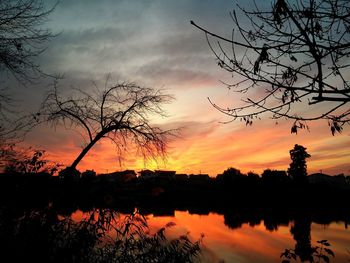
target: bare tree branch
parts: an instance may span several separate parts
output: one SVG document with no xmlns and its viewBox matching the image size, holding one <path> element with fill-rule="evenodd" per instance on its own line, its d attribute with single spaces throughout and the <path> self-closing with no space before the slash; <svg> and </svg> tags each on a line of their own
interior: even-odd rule
<svg viewBox="0 0 350 263">
<path fill-rule="evenodd" d="M 42 26 L 47 19 L 48 15 L 53 11 L 56 5 L 48 9 L 44 7 L 44 2 L 40 0 L 4 0 L 0 2 L 0 70 L 7 70 L 22 83 L 35 80 L 36 76 L 43 74 L 39 66 L 34 60 L 39 55 L 44 51 L 46 42 L 55 36 L 47 29 L 43 29 Z"/>
<path fill-rule="evenodd" d="M 251 12 L 238 6 L 238 13 L 245 16 L 249 23 L 243 24 L 235 10 L 230 14 L 234 25 L 231 39 L 220 36 L 202 27 L 191 21 L 194 26 L 205 33 L 210 48 L 218 61 L 218 66 L 233 74 L 233 83 L 224 83 L 231 91 L 247 94 L 242 100 L 244 106 L 222 107 L 209 100 L 214 107 L 221 112 L 235 119 L 242 119 L 248 124 L 252 124 L 253 120 L 269 112 L 273 119 L 286 118 L 293 120 L 292 133 L 296 132 L 298 128 L 307 128 L 307 122 L 324 118 L 328 123 L 333 134 L 342 131 L 342 127 L 346 124 L 350 124 L 350 111 L 349 107 L 350 97 L 349 73 L 350 61 L 350 3 L 346 0 L 315 0 L 299 1 L 276 0 L 270 9 L 264 10 L 256 6 Z M 321 104 L 322 112 L 313 108 L 313 104 Z M 257 96 L 262 93 L 261 89 L 265 91 L 264 95 Z M 304 112 L 299 111 L 306 108 Z"/>
<path fill-rule="evenodd" d="M 2 0 L 0 3 L 0 71 L 4 77 L 7 74 L 11 75 L 23 85 L 27 85 L 28 83 L 32 83 L 40 77 L 48 75 L 41 71 L 40 67 L 35 60 L 45 49 L 46 43 L 54 36 L 49 29 L 42 28 L 47 19 L 49 14 L 53 11 L 57 3 L 47 9 L 42 0 Z M 32 124 L 33 120 L 32 116 L 22 116 L 18 117 L 21 113 L 17 110 L 17 106 L 11 95 L 11 89 L 0 86 L 0 148 L 7 144 L 12 145 L 14 139 L 20 140 L 19 136 L 25 133 Z M 0 83 L 3 86 L 3 78 Z"/>
</svg>

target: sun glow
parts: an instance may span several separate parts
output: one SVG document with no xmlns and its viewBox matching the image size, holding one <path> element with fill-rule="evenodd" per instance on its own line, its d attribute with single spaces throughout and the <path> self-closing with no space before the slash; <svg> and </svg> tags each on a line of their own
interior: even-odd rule
<svg viewBox="0 0 350 263">
<path fill-rule="evenodd" d="M 143 169 L 154 169 L 174 170 L 178 173 L 196 174 L 205 173 L 214 177 L 229 167 L 235 167 L 246 173 L 250 171 L 260 173 L 265 169 L 287 170 L 290 162 L 289 150 L 296 144 L 300 144 L 306 147 L 311 156 L 308 160 L 308 169 L 309 173 L 322 171 L 329 174 L 350 173 L 348 154 L 350 147 L 348 143 L 348 135 L 344 134 L 333 137 L 328 134 L 327 127 L 319 126 L 311 128 L 318 130 L 317 134 L 312 132 L 303 132 L 295 136 L 289 134 L 288 124 L 281 124 L 274 126 L 267 122 L 255 123 L 252 127 L 247 127 L 240 124 L 233 126 L 229 124 L 223 125 L 216 122 L 202 123 L 189 122 L 183 123 L 183 128 L 180 136 L 175 138 L 170 141 L 166 158 L 154 160 L 153 159 L 145 160 L 134 151 L 131 145 L 129 150 L 120 156 L 116 150 L 116 146 L 105 139 L 93 147 L 78 166 L 79 170 L 93 169 L 99 173 L 103 173 L 129 169 L 139 171 Z M 82 148 L 78 147 L 81 138 L 77 137 L 63 136 L 58 144 L 52 141 L 54 151 L 49 151 L 51 158 L 68 165 L 76 158 Z"/>
</svg>

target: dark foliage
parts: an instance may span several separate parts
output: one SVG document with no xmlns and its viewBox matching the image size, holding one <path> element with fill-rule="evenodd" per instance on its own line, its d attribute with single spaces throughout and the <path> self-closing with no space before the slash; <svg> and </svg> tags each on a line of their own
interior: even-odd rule
<svg viewBox="0 0 350 263">
<path fill-rule="evenodd" d="M 303 252 L 301 254 L 298 248 L 294 249 L 286 249 L 282 254 L 281 252 L 282 263 L 287 263 L 291 262 L 291 260 L 297 261 L 297 259 L 299 259 L 303 262 L 307 261 L 310 262 L 316 262 L 320 263 L 322 262 L 327 263 L 331 262 L 331 259 L 335 257 L 333 250 L 329 248 L 332 245 L 327 241 L 329 240 L 319 240 L 316 246 L 311 246 L 308 248 L 309 252 L 306 256 Z"/>
<path fill-rule="evenodd" d="M 8 152 L 4 153 L 3 154 L 0 159 L 2 161 L 0 164 L 0 168 L 4 167 L 5 173 L 10 174 L 33 174 L 46 173 L 50 175 L 54 175 L 60 168 L 61 165 L 46 159 L 44 150 L 32 149 L 33 148 L 23 149 L 17 148 L 13 146 L 7 149 Z"/>
<path fill-rule="evenodd" d="M 307 181 L 307 169 L 306 158 L 312 157 L 311 156 L 308 152 L 307 154 L 306 148 L 300 145 L 296 144 L 292 150 L 290 150 L 290 155 L 292 162 L 291 161 L 290 166 L 288 169 L 288 173 L 291 178 L 295 181 L 300 182 Z"/>
<path fill-rule="evenodd" d="M 84 214 L 82 218 L 74 219 L 70 216 L 60 216 L 52 206 L 42 209 L 34 209 L 21 211 L 8 208 L 1 208 L 0 233 L 0 241 L 6 241 L 2 246 L 5 257 L 13 262 L 33 260 L 37 262 L 102 262 L 126 262 L 160 262 L 193 262 L 198 258 L 201 248 L 201 239 L 195 242 L 190 241 L 187 235 L 172 239 L 167 238 L 165 231 L 175 224 L 169 223 L 163 228 L 154 233 L 150 233 L 145 217 L 136 212 L 126 216 L 122 216 L 113 210 L 107 209 L 94 209 Z M 9 226 L 8 222 L 12 222 Z"/>
</svg>

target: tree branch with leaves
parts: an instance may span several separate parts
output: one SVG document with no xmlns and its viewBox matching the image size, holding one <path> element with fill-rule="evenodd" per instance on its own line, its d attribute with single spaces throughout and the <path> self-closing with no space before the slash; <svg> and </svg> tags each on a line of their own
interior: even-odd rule
<svg viewBox="0 0 350 263">
<path fill-rule="evenodd" d="M 244 120 L 249 126 L 254 120 L 267 115 L 274 119 L 289 119 L 293 121 L 291 131 L 296 134 L 299 128 L 308 128 L 308 122 L 323 119 L 327 121 L 333 135 L 337 132 L 341 132 L 344 125 L 350 124 L 350 110 L 349 106 L 350 98 L 349 72 L 350 60 L 350 5 L 348 0 L 316 0 L 298 1 L 277 0 L 270 7 L 263 9 L 254 2 L 255 6 L 252 10 L 247 10 L 237 5 L 238 10 L 230 13 L 233 23 L 233 28 L 231 38 L 227 38 L 214 33 L 202 27 L 191 21 L 194 26 L 205 33 L 210 48 L 217 60 L 219 66 L 232 74 L 233 83 L 224 83 L 229 90 L 246 95 L 242 100 L 242 105 L 230 107 L 223 107 L 218 105 L 210 99 L 209 100 L 213 107 L 234 120 L 239 119 Z"/>
</svg>

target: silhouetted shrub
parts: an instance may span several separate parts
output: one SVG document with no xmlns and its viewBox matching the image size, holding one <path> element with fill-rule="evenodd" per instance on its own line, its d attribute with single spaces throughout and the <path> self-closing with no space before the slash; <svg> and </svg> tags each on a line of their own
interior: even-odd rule
<svg viewBox="0 0 350 263">
<path fill-rule="evenodd" d="M 29 261 L 34 260 L 41 262 L 79 262 L 89 263 L 116 262 L 120 263 L 157 262 L 161 263 L 176 262 L 193 262 L 198 258 L 201 248 L 202 236 L 197 242 L 192 242 L 187 234 L 173 239 L 168 239 L 165 233 L 166 229 L 172 227 L 175 223 L 169 223 L 154 233 L 149 232 L 146 218 L 137 212 L 124 216 L 110 209 L 96 209 L 84 214 L 81 219 L 74 219 L 70 216 L 60 216 L 50 208 L 40 210 L 31 210 L 22 217 L 16 219 L 12 235 L 7 237 L 8 241 L 6 251 L 14 263 L 21 260 Z"/>
<path fill-rule="evenodd" d="M 48 160 L 45 157 L 45 150 L 34 150 L 31 148 L 25 150 L 19 149 L 14 149 L 11 159 L 8 160 L 5 167 L 5 172 L 11 174 L 33 174 L 46 173 L 52 175 L 56 173 L 61 165 Z"/>
<path fill-rule="evenodd" d="M 96 177 L 96 172 L 93 170 L 88 170 L 84 171 L 81 175 L 81 179 L 86 180 L 90 180 Z"/>
<path fill-rule="evenodd" d="M 262 176 L 262 180 L 265 182 L 273 184 L 285 183 L 285 182 L 289 181 L 288 178 L 287 173 L 284 171 L 267 169 L 265 170 L 264 170 L 261 176 Z"/>
<path fill-rule="evenodd" d="M 59 174 L 59 178 L 66 181 L 73 181 L 78 180 L 80 179 L 80 175 L 81 173 L 77 169 L 69 167 L 66 167 L 66 168 L 60 171 Z"/>
<path fill-rule="evenodd" d="M 234 183 L 235 182 L 240 181 L 247 176 L 243 174 L 242 175 L 241 171 L 235 168 L 229 167 L 231 168 L 229 168 L 222 173 L 224 174 L 218 174 L 216 178 L 217 181 L 221 183 L 230 184 Z"/>
<path fill-rule="evenodd" d="M 304 255 L 305 251 L 302 251 L 302 252 L 297 249 L 287 249 L 282 253 L 281 254 L 280 258 L 282 258 L 282 263 L 288 263 L 292 260 L 293 260 L 297 261 L 298 257 L 302 262 L 308 261 L 309 262 L 317 262 L 321 263 L 322 262 L 329 263 L 330 261 L 330 257 L 334 258 L 335 256 L 333 250 L 329 248 L 331 246 L 328 240 L 321 240 L 317 241 L 318 245 L 314 246 L 309 245 L 311 246 L 308 250 L 307 255 Z"/>
</svg>

